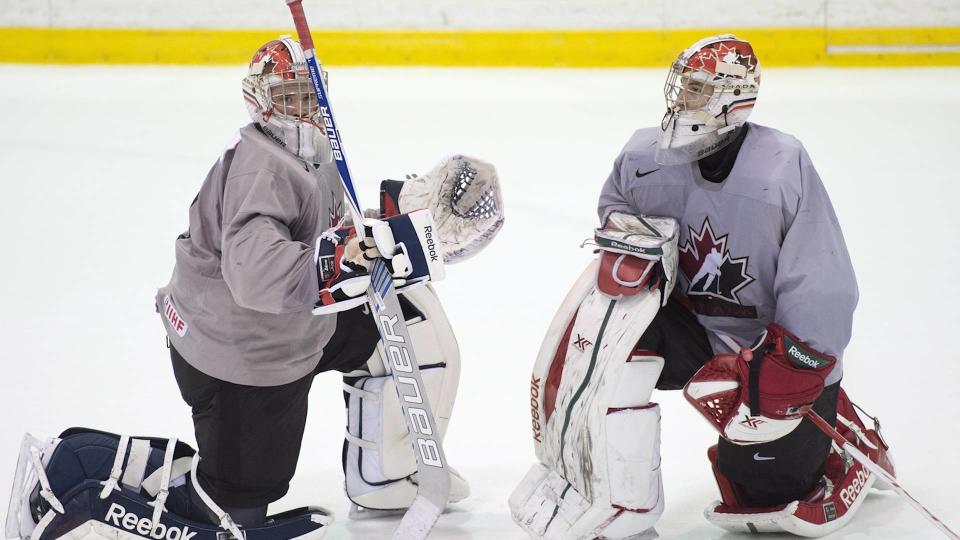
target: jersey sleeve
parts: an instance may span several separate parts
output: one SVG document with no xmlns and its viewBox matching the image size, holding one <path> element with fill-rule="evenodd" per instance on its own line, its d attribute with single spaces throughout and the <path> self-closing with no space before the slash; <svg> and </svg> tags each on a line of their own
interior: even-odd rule
<svg viewBox="0 0 960 540">
<path fill-rule="evenodd" d="M 317 301 L 319 288 L 312 247 L 292 238 L 291 231 L 308 212 L 309 200 L 302 200 L 292 185 L 266 169 L 257 173 L 230 178 L 224 190 L 223 205 L 222 272 L 225 281 L 237 304 L 245 308 L 273 314 L 310 310 Z"/>
<path fill-rule="evenodd" d="M 614 212 L 624 212 L 632 214 L 636 212 L 631 207 L 627 195 L 627 189 L 623 182 L 621 172 L 624 155 L 622 152 L 616 159 L 612 170 L 604 184 L 601 191 L 598 204 L 598 215 L 601 226 L 605 223 L 609 215 Z"/>
<path fill-rule="evenodd" d="M 786 232 L 779 255 L 774 290 L 776 301 L 775 321 L 783 326 L 819 350 L 839 357 L 851 338 L 853 313 L 858 301 L 858 287 L 851 261 L 834 209 L 820 178 L 805 150 L 801 147 L 799 155 L 800 179 L 800 198 L 795 215 Z"/>
</svg>

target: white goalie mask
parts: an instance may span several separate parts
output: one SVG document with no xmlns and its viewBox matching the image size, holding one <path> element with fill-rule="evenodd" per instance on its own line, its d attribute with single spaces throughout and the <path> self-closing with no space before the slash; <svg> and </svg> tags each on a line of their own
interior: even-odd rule
<svg viewBox="0 0 960 540">
<path fill-rule="evenodd" d="M 269 138 L 306 162 L 319 164 L 332 161 L 332 154 L 301 44 L 288 36 L 282 36 L 261 47 L 252 58 L 247 75 L 242 82 L 244 99 L 252 120 L 257 123 Z M 324 83 L 326 85 L 326 72 L 322 72 Z"/>
<path fill-rule="evenodd" d="M 745 123 L 756 101 L 760 82 L 760 65 L 749 43 L 729 34 L 702 39 L 681 53 L 670 69 L 664 89 L 667 111 L 662 120 L 660 138 L 655 158 L 660 165 L 674 165 L 688 163 L 709 156 L 729 144 L 736 137 L 736 128 Z"/>
</svg>

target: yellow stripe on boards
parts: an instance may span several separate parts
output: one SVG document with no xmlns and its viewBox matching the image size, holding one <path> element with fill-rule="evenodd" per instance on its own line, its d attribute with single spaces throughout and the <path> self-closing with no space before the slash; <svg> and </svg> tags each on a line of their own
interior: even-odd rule
<svg viewBox="0 0 960 540">
<path fill-rule="evenodd" d="M 785 67 L 826 66 L 855 67 L 917 66 L 960 66 L 960 28 L 770 28 L 647 30 L 320 30 L 313 33 L 320 58 L 325 64 L 347 66 L 570 67 L 666 67 L 680 51 L 702 37 L 729 31 L 753 43 L 764 66 Z M 292 30 L 209 30 L 38 28 L 0 28 L 0 62 L 55 64 L 158 64 L 209 65 L 246 63 L 259 46 L 283 33 L 294 34 Z"/>
</svg>

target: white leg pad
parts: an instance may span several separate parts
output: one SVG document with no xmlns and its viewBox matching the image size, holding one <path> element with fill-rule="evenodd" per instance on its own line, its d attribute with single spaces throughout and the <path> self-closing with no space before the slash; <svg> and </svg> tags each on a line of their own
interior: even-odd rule
<svg viewBox="0 0 960 540">
<path fill-rule="evenodd" d="M 634 350 L 634 346 L 660 307 L 661 294 L 656 289 L 620 299 L 608 298 L 594 287 L 598 266 L 591 263 L 563 303 L 542 345 L 531 383 L 531 406 L 536 454 L 540 462 L 533 467 L 508 500 L 513 518 L 533 539 L 591 540 L 595 538 L 655 538 L 654 526 L 664 509 L 660 461 L 660 409 L 650 398 L 663 366 L 663 359 L 651 352 Z"/>
<path fill-rule="evenodd" d="M 642 512 L 634 512 L 611 506 L 594 505 L 575 489 L 555 471 L 548 470 L 543 464 L 537 463 L 529 471 L 510 497 L 509 502 L 513 519 L 533 538 L 545 540 L 572 540 L 600 538 L 637 540 L 658 537 L 653 528 L 663 511 L 663 501 L 661 496 L 655 507 Z M 662 492 L 659 470 L 656 475 L 656 491 Z"/>
<path fill-rule="evenodd" d="M 385 372 L 381 345 L 368 364 L 372 376 L 360 378 L 343 388 L 349 395 L 347 410 L 348 418 L 345 459 L 346 492 L 351 501 L 364 509 L 395 510 L 410 507 L 416 495 L 416 461 L 392 377 Z M 455 401 L 459 381 L 460 365 L 459 351 L 455 337 L 433 289 L 427 286 L 407 291 L 403 294 L 423 316 L 407 322 L 428 398 L 437 423 L 441 441 L 445 434 Z M 455 471 L 451 470 L 451 503 L 469 496 L 469 484 Z"/>
</svg>

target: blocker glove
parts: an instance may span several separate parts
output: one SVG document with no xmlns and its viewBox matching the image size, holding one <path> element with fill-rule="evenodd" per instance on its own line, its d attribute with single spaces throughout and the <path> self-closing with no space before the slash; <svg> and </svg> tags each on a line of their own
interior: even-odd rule
<svg viewBox="0 0 960 540">
<path fill-rule="evenodd" d="M 353 227 L 343 227 L 326 231 L 317 239 L 315 255 L 319 286 L 319 298 L 313 313 L 318 315 L 346 310 L 366 302 L 366 292 L 371 283 L 370 271 L 373 260 L 382 258 L 394 281 L 394 286 L 400 291 L 415 285 L 442 279 L 445 275 L 442 256 L 438 252 L 439 241 L 436 237 L 432 218 L 429 210 L 417 210 L 406 214 L 402 214 L 383 220 L 368 218 L 363 220 L 364 238 L 358 238 Z"/>
<path fill-rule="evenodd" d="M 836 358 L 817 351 L 777 324 L 770 324 L 754 348 L 743 348 L 738 355 L 728 354 L 716 355 L 695 374 L 684 388 L 684 396 L 720 433 L 726 439 L 735 444 L 746 445 L 767 442 L 783 437 L 795 429 L 823 391 L 825 379 L 836 363 Z"/>
<path fill-rule="evenodd" d="M 345 251 L 345 257 L 350 261 L 363 267 L 369 271 L 372 261 L 378 258 L 383 258 L 388 269 L 393 277 L 395 286 L 400 287 L 404 286 L 412 271 L 411 261 L 405 244 L 397 243 L 388 221 L 366 217 L 363 222 L 364 230 L 364 239 L 354 236 L 349 239 Z"/>
</svg>

